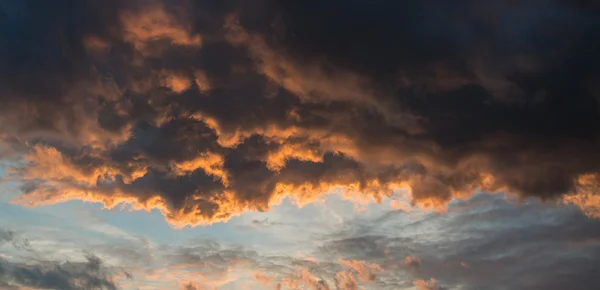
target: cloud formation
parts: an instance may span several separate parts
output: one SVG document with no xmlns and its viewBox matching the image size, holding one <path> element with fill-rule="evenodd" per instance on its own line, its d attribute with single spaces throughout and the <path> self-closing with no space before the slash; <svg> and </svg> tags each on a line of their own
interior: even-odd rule
<svg viewBox="0 0 600 290">
<path fill-rule="evenodd" d="M 355 1 L 305 1 L 297 3 L 266 0 L 188 1 L 90 1 L 61 0 L 55 1 L 29 0 L 2 2 L 0 11 L 0 137 L 3 158 L 12 161 L 8 180 L 22 183 L 22 193 L 15 202 L 33 206 L 75 200 L 102 202 L 108 209 L 124 202 L 139 210 L 158 209 L 174 227 L 220 222 L 248 210 L 262 211 L 290 196 L 303 205 L 339 187 L 358 200 L 377 203 L 398 188 L 408 188 L 415 206 L 443 209 L 451 198 L 472 196 L 476 189 L 573 202 L 595 217 L 597 176 L 600 172 L 599 135 L 600 129 L 598 71 L 600 44 L 598 6 L 584 1 L 527 0 L 517 4 L 494 0 L 482 6 L 478 1 L 462 0 L 451 5 L 442 1 L 404 1 L 400 3 L 366 3 Z"/>
<path fill-rule="evenodd" d="M 439 286 L 436 279 L 432 278 L 431 279 L 427 281 L 423 280 L 417 280 L 413 282 L 414 286 L 415 286 L 416 290 L 443 290 L 443 288 Z"/>
<path fill-rule="evenodd" d="M 68 290 L 99 289 L 114 290 L 119 289 L 113 278 L 113 274 L 104 266 L 102 260 L 93 255 L 88 255 L 85 262 L 67 262 L 63 263 L 55 262 L 51 262 L 32 264 L 13 263 L 5 261 L 0 261 L 0 277 L 3 282 L 7 283 L 8 287 L 13 287 L 18 290 L 17 286 L 28 287 L 35 289 L 63 289 Z"/>
<path fill-rule="evenodd" d="M 590 219 L 574 207 L 550 206 L 534 199 L 518 204 L 505 200 L 502 196 L 481 194 L 467 201 L 453 202 L 446 213 L 442 215 L 435 213 L 418 215 L 396 211 L 389 212 L 368 222 L 348 223 L 334 235 L 328 236 L 330 240 L 320 249 L 320 261 L 342 256 L 346 259 L 359 259 L 380 265 L 386 271 L 378 276 L 378 287 L 393 289 L 439 289 L 507 289 L 585 289 L 597 287 L 597 282 L 593 278 L 598 272 L 596 268 L 599 261 L 599 232 L 595 229 L 598 224 L 598 219 Z M 408 266 L 407 261 L 413 262 L 419 256 L 418 271 Z M 508 282 L 505 277 L 513 277 Z"/>
<path fill-rule="evenodd" d="M 598 289 L 598 264 L 600 260 L 600 220 L 590 219 L 573 206 L 545 204 L 535 199 L 529 199 L 517 204 L 499 195 L 479 194 L 466 201 L 453 201 L 445 214 L 417 211 L 409 212 L 383 209 L 371 215 L 365 214 L 333 227 L 316 224 L 305 215 L 296 216 L 290 213 L 301 209 L 283 209 L 280 223 L 290 224 L 292 220 L 303 220 L 307 224 L 292 226 L 293 238 L 289 239 L 280 227 L 262 227 L 235 233 L 241 238 L 227 241 L 227 226 L 241 219 L 236 219 L 225 225 L 216 225 L 220 240 L 193 239 L 214 235 L 208 229 L 192 229 L 188 231 L 175 231 L 165 226 L 171 235 L 158 230 L 158 235 L 166 237 L 160 241 L 117 235 L 109 239 L 101 239 L 90 231 L 74 228 L 80 235 L 64 235 L 67 231 L 53 228 L 44 235 L 39 226 L 30 227 L 37 232 L 26 233 L 35 249 L 34 253 L 14 248 L 10 243 L 0 244 L 0 255 L 5 258 L 1 269 L 39 269 L 44 275 L 36 275 L 26 284 L 14 280 L 13 275 L 0 277 L 11 285 L 45 285 L 48 276 L 66 272 L 70 278 L 59 281 L 74 281 L 92 273 L 89 259 L 102 261 L 100 275 L 120 289 L 134 289 L 146 287 L 161 289 L 331 289 L 341 290 L 368 289 L 546 289 Z M 100 257 L 80 255 L 91 249 Z M 22 235 L 12 233 L 10 239 L 23 240 Z M 347 213 L 351 217 L 352 205 L 347 202 Z M 71 262 L 61 262 L 65 254 Z M 313 231 L 302 233 L 305 226 Z M 136 223 L 132 227 L 145 227 Z"/>
</svg>

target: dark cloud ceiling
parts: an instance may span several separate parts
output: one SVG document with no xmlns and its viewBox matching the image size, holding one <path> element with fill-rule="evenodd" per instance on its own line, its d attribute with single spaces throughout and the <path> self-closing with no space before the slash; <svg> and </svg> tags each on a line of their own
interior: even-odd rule
<svg viewBox="0 0 600 290">
<path fill-rule="evenodd" d="M 599 127 L 600 10 L 593 1 L 456 1 L 451 4 L 444 1 L 184 1 L 42 1 L 1 1 L 0 26 L 0 134 L 3 156 L 17 164 L 9 177 L 24 183 L 18 203 L 34 205 L 78 199 L 104 203 L 108 208 L 125 201 L 137 208 L 159 208 L 173 225 L 198 224 L 222 220 L 246 210 L 264 210 L 283 196 L 294 196 L 304 203 L 338 185 L 379 200 L 396 188 L 410 186 L 415 204 L 442 208 L 451 197 L 470 196 L 475 190 L 504 191 L 547 199 L 566 197 L 594 215 L 600 155 L 597 151 Z"/>
</svg>

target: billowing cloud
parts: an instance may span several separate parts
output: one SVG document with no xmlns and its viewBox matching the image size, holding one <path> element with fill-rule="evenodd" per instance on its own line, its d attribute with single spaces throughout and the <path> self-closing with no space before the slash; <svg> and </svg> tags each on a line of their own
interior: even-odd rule
<svg viewBox="0 0 600 290">
<path fill-rule="evenodd" d="M 288 196 L 302 206 L 338 189 L 359 202 L 380 202 L 399 188 L 407 189 L 413 206 L 443 210 L 451 199 L 469 197 L 479 190 L 563 200 L 577 204 L 591 216 L 596 216 L 596 191 L 587 190 L 586 176 L 600 175 L 598 147 L 600 128 L 598 87 L 591 85 L 598 77 L 599 22 L 597 7 L 583 2 L 535 0 L 510 5 L 502 1 L 491 1 L 492 10 L 475 1 L 465 0 L 452 5 L 438 1 L 406 1 L 386 4 L 339 1 L 304 1 L 300 4 L 287 2 L 230 0 L 215 4 L 210 1 L 132 1 L 112 0 L 103 2 L 66 0 L 52 1 L 30 0 L 0 4 L 0 138 L 3 158 L 11 161 L 8 180 L 22 183 L 22 192 L 15 202 L 32 206 L 78 200 L 103 203 L 108 209 L 124 203 L 141 210 L 158 209 L 172 225 L 179 227 L 225 221 L 248 210 L 264 211 Z"/>
</svg>

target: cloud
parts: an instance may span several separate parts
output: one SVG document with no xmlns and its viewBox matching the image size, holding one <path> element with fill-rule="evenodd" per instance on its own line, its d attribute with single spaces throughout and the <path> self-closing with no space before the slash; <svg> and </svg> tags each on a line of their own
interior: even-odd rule
<svg viewBox="0 0 600 290">
<path fill-rule="evenodd" d="M 22 237 L 11 230 L 0 229 L 0 246 L 5 243 L 11 243 L 14 248 L 21 250 L 31 251 L 33 250 L 28 239 Z"/>
<path fill-rule="evenodd" d="M 10 242 L 13 240 L 14 234 L 12 231 L 6 230 L 1 230 L 0 233 L 0 241 L 5 242 Z"/>
<path fill-rule="evenodd" d="M 274 279 L 273 277 L 268 276 L 261 273 L 255 273 L 254 278 L 255 280 L 265 286 L 267 286 L 271 285 Z"/>
<path fill-rule="evenodd" d="M 258 64 L 257 71 L 283 88 L 297 96 L 302 102 L 317 103 L 323 102 L 327 103 L 339 101 L 346 101 L 363 105 L 376 110 L 383 114 L 387 119 L 395 119 L 390 115 L 400 113 L 389 110 L 389 106 L 394 106 L 394 103 L 387 103 L 376 98 L 377 94 L 385 94 L 390 92 L 378 92 L 374 87 L 368 77 L 355 73 L 338 69 L 328 70 L 316 62 L 311 64 L 305 63 L 301 64 L 294 62 L 291 58 L 272 49 L 260 35 L 249 34 L 239 23 L 238 17 L 231 15 L 226 18 L 224 26 L 227 31 L 226 38 L 234 45 L 245 45 L 252 56 Z M 412 126 L 410 112 L 402 112 L 403 114 L 396 115 L 395 121 L 403 123 L 397 125 Z"/>
<path fill-rule="evenodd" d="M 120 18 L 123 28 L 123 36 L 125 41 L 132 44 L 134 48 L 138 50 L 143 54 L 149 55 L 161 53 L 165 45 L 200 46 L 202 42 L 199 35 L 194 35 L 191 30 L 190 24 L 181 19 L 183 11 L 167 11 L 167 8 L 174 8 L 164 5 L 159 1 L 151 1 L 141 6 L 141 8 L 135 11 L 124 11 L 120 14 Z M 164 45 L 156 43 L 163 40 L 168 42 Z M 180 12 L 171 14 L 168 12 Z"/>
<path fill-rule="evenodd" d="M 500 289 L 504 287 L 534 289 L 561 289 L 565 288 L 584 289 L 593 286 L 594 267 L 598 262 L 598 231 L 594 229 L 599 221 L 590 219 L 574 207 L 547 204 L 531 199 L 520 202 L 506 201 L 504 197 L 481 193 L 470 200 L 452 203 L 445 214 L 408 214 L 401 211 L 393 211 L 372 218 L 370 222 L 348 222 L 334 234 L 327 235 L 323 246 L 319 248 L 320 260 L 325 262 L 333 257 L 344 257 L 348 259 L 358 259 L 379 265 L 386 271 L 378 274 L 378 285 L 387 285 L 396 290 L 418 285 L 405 285 L 403 281 L 420 281 L 418 287 L 433 287 L 475 289 Z M 419 260 L 417 272 L 408 265 L 407 261 L 413 262 L 416 256 Z M 504 277 L 515 277 L 507 283 Z M 581 283 L 567 284 L 573 281 L 581 281 Z M 566 272 L 564 266 L 572 267 Z M 430 282 L 433 276 L 437 282 Z"/>
<path fill-rule="evenodd" d="M 122 289 L 119 281 L 133 278 L 131 274 L 122 268 L 109 265 L 101 258 L 85 249 L 80 250 L 85 254 L 76 258 L 71 255 L 69 247 L 74 245 L 79 246 L 82 241 L 71 241 L 63 235 L 60 241 L 56 243 L 65 255 L 63 258 L 57 258 L 52 248 L 56 241 L 40 239 L 40 235 L 45 231 L 40 230 L 34 234 L 36 238 L 31 241 L 27 238 L 31 233 L 26 234 L 9 230 L 0 230 L 0 249 L 4 241 L 12 244 L 13 249 L 4 248 L 0 254 L 0 288 L 5 289 L 105 289 Z M 119 254 L 130 257 L 135 256 L 130 253 L 131 247 L 124 250 Z M 134 265 L 140 261 L 131 261 Z M 93 250 L 101 251 L 97 248 Z M 119 248 L 118 246 L 110 249 Z"/>
<path fill-rule="evenodd" d="M 154 258 L 159 263 L 154 265 L 141 263 L 137 266 L 131 266 L 139 283 L 150 285 L 163 285 L 167 287 L 178 284 L 181 289 L 237 289 L 241 287 L 248 287 L 252 289 L 312 289 L 319 290 L 334 289 L 349 290 L 362 284 L 366 286 L 375 283 L 375 277 L 373 273 L 381 273 L 382 269 L 377 265 L 363 261 L 347 260 L 341 260 L 347 265 L 341 265 L 332 260 L 321 263 L 317 263 L 283 253 L 275 255 L 249 250 L 241 246 L 220 244 L 214 241 L 196 241 L 184 245 L 176 246 L 167 244 L 156 247 L 153 252 Z"/>
<path fill-rule="evenodd" d="M 410 268 L 413 269 L 418 270 L 420 266 L 422 260 L 417 257 L 411 256 L 407 256 L 405 259 L 405 265 Z"/>
<path fill-rule="evenodd" d="M 600 197 L 596 194 L 598 191 L 600 183 L 598 181 L 599 175 L 584 175 L 579 178 L 577 182 L 578 186 L 576 191 L 563 197 L 563 202 L 573 204 L 577 206 L 588 216 L 594 218 L 600 218 Z"/>
<path fill-rule="evenodd" d="M 307 221 L 310 235 L 303 235 L 293 228 L 294 238 L 283 237 L 278 227 L 262 228 L 240 233 L 240 245 L 230 244 L 224 240 L 183 240 L 169 236 L 161 242 L 132 239 L 98 241 L 95 235 L 84 238 L 90 240 L 89 246 L 112 266 L 101 262 L 109 280 L 124 288 L 183 288 L 189 285 L 202 289 L 338 289 L 426 289 L 501 289 L 507 287 L 517 289 L 579 289 L 594 288 L 600 245 L 599 221 L 587 217 L 573 205 L 543 203 L 533 198 L 517 202 L 498 195 L 479 194 L 467 201 L 453 201 L 444 214 L 416 211 L 410 213 L 394 210 L 362 215 L 331 228 Z M 24 265 L 34 268 L 38 260 L 53 261 L 41 252 L 14 251 L 14 257 L 4 256 L 10 265 Z M 84 272 L 86 262 L 43 262 L 40 267 L 48 271 L 54 267 L 68 268 L 72 265 Z M 55 242 L 32 240 L 32 245 L 56 244 L 62 249 L 66 245 L 78 248 L 81 244 L 67 240 L 62 236 Z M 306 215 L 296 216 L 284 207 L 282 216 L 277 221 L 293 227 L 293 219 L 306 219 Z M 262 246 L 254 236 L 259 234 L 270 241 Z M 206 230 L 202 236 L 215 234 Z M 28 262 L 17 262 L 15 256 Z M 347 203 L 347 211 L 351 212 L 351 206 Z"/>
<path fill-rule="evenodd" d="M 201 290 L 208 289 L 194 282 L 183 282 L 180 287 L 181 290 Z"/>
<path fill-rule="evenodd" d="M 358 273 L 358 277 L 360 281 L 367 282 L 374 282 L 376 278 L 376 273 L 383 272 L 383 270 L 380 265 L 363 261 L 353 260 L 347 260 L 339 259 L 339 263 L 344 266 L 350 268 Z"/>
<path fill-rule="evenodd" d="M 67 262 L 63 263 L 53 262 L 34 264 L 28 264 L 14 263 L 3 261 L 0 265 L 0 276 L 2 280 L 8 282 L 9 287 L 15 287 L 19 286 L 43 289 L 63 289 L 67 290 L 74 289 L 119 289 L 112 276 L 99 258 L 93 255 L 89 255 L 86 262 Z"/>
<path fill-rule="evenodd" d="M 328 284 L 325 280 L 315 276 L 306 269 L 303 269 L 287 278 L 283 279 L 281 284 L 285 287 L 292 289 L 304 288 L 314 290 L 331 290 Z"/>
<path fill-rule="evenodd" d="M 413 206 L 444 211 L 451 199 L 470 197 L 478 190 L 564 200 L 580 205 L 592 217 L 596 192 L 586 190 L 582 178 L 600 173 L 598 147 L 600 120 L 596 87 L 588 85 L 598 78 L 598 10 L 566 1 L 526 1 L 512 5 L 492 0 L 489 10 L 476 1 L 465 0 L 452 6 L 439 2 L 408 1 L 384 4 L 377 3 L 304 1 L 302 5 L 263 0 L 248 10 L 246 1 L 230 0 L 218 5 L 205 1 L 109 1 L 102 5 L 89 1 L 61 0 L 50 5 L 44 1 L 30 0 L 1 5 L 0 32 L 0 137 L 5 159 L 13 161 L 8 180 L 23 184 L 17 203 L 33 206 L 76 200 L 103 203 L 107 209 L 123 203 L 140 210 L 158 209 L 175 228 L 225 221 L 246 211 L 264 211 L 288 196 L 303 206 L 338 188 L 360 202 L 380 202 L 401 187 L 407 189 Z"/>
<path fill-rule="evenodd" d="M 431 279 L 427 281 L 423 280 L 417 280 L 413 282 L 414 286 L 415 286 L 416 290 L 440 290 L 444 289 L 440 286 L 438 284 L 437 280 L 433 278 L 431 278 Z"/>
<path fill-rule="evenodd" d="M 336 289 L 343 290 L 359 290 L 358 285 L 356 280 L 353 274 L 348 272 L 345 272 L 341 271 L 343 272 L 338 272 L 335 277 L 335 281 Z"/>
</svg>

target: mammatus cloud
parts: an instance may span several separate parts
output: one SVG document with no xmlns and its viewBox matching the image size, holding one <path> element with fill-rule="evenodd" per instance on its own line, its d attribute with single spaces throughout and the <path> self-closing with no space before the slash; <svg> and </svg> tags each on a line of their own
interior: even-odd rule
<svg viewBox="0 0 600 290">
<path fill-rule="evenodd" d="M 0 135 L 3 158 L 11 161 L 7 180 L 22 183 L 22 193 L 15 202 L 32 206 L 79 200 L 103 203 L 108 209 L 124 203 L 141 210 L 158 209 L 175 228 L 224 221 L 247 210 L 264 211 L 288 196 L 302 205 L 340 188 L 359 202 L 380 202 L 399 188 L 407 188 L 413 205 L 443 210 L 450 199 L 470 197 L 476 191 L 505 192 L 548 199 L 562 199 L 580 206 L 591 216 L 596 216 L 596 179 L 587 177 L 600 175 L 598 145 L 600 126 L 598 88 L 591 85 L 599 75 L 598 7 L 571 1 L 525 1 L 514 5 L 492 0 L 492 11 L 471 0 L 450 6 L 442 1 L 408 1 L 392 4 L 304 1 L 303 5 L 266 0 L 255 1 L 231 0 L 215 4 L 210 1 L 108 1 L 101 6 L 93 1 L 60 0 L 51 4 L 38 0 L 2 2 L 0 18 L 0 84 L 1 100 Z"/>
</svg>

